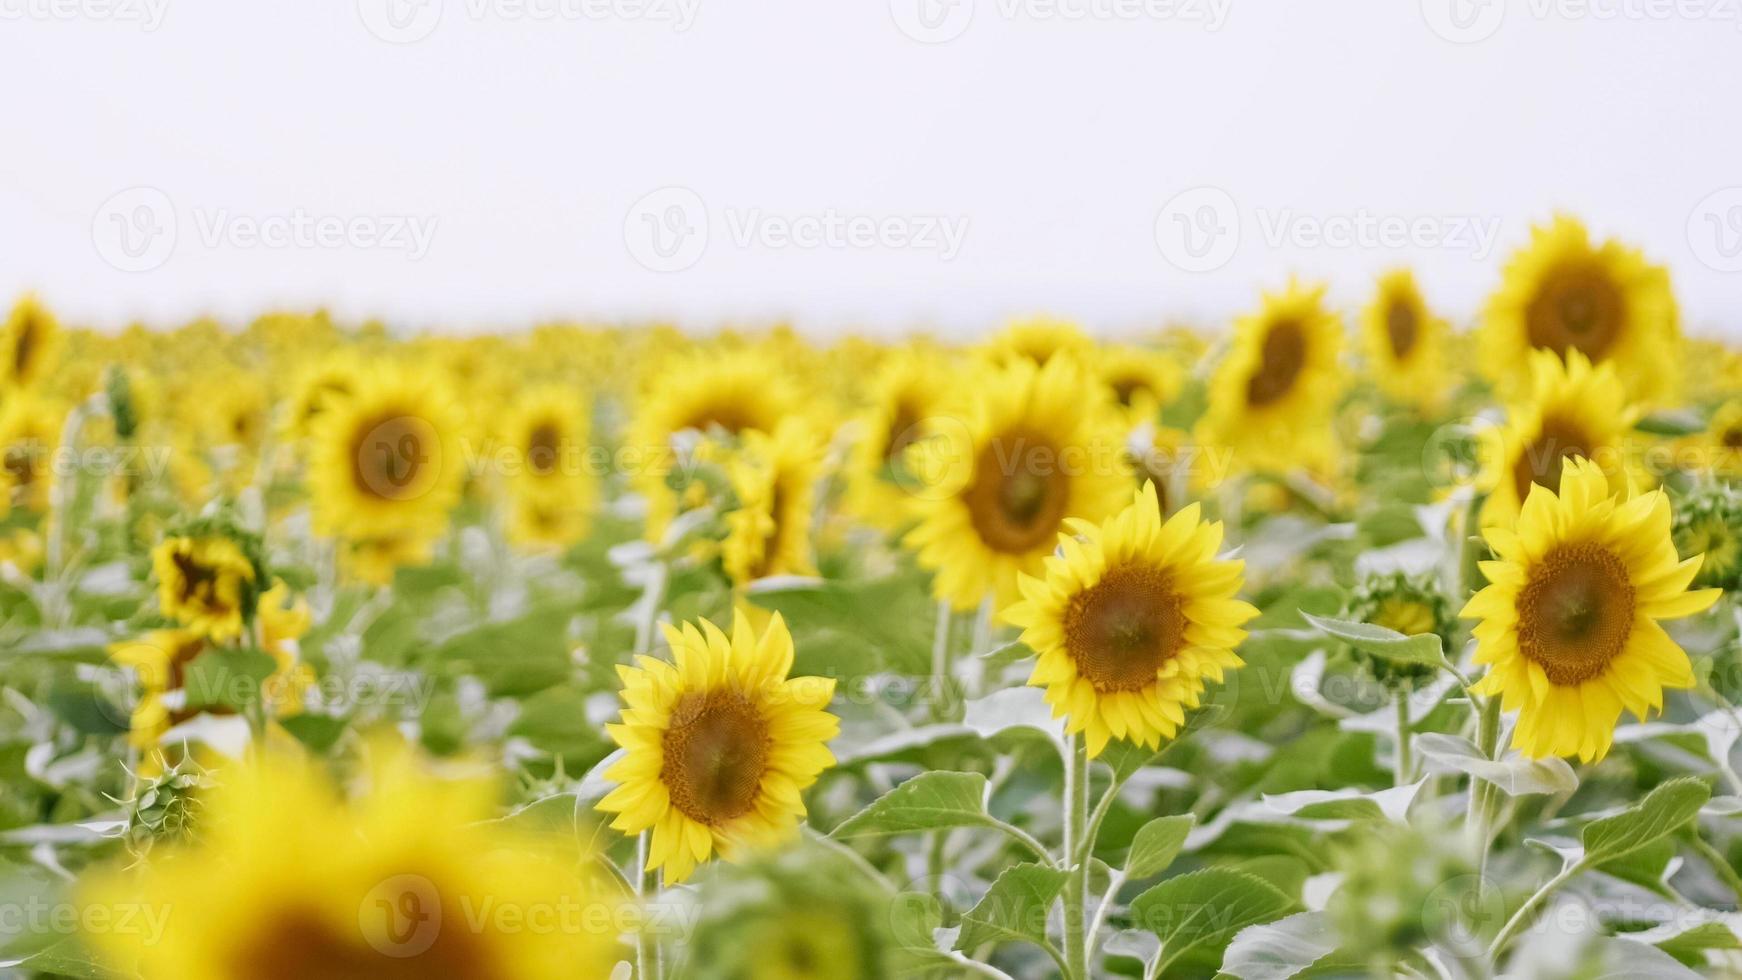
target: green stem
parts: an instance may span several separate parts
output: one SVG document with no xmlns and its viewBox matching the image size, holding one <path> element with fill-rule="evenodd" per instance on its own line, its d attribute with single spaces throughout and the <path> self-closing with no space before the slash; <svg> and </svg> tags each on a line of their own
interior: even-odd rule
<svg viewBox="0 0 1742 980">
<path fill-rule="evenodd" d="M 661 973 L 660 952 L 657 939 L 645 925 L 636 933 L 637 949 L 637 980 L 657 980 Z M 647 861 L 650 844 L 651 831 L 644 831 L 638 838 L 637 854 L 636 893 L 638 902 L 645 912 L 649 900 L 657 891 L 654 874 L 647 866 Z"/>
<path fill-rule="evenodd" d="M 1493 786 L 1471 775 L 1470 802 L 1466 824 L 1477 861 L 1478 888 L 1483 886 L 1491 840 L 1491 830 Z M 1500 719 L 1500 702 L 1498 697 L 1489 697 L 1482 705 L 1479 717 L 1477 747 L 1484 759 L 1494 760 L 1499 737 Z"/>
<path fill-rule="evenodd" d="M 953 620 L 953 610 L 947 600 L 938 600 L 931 660 L 932 668 L 931 714 L 934 721 L 943 721 L 946 702 L 950 699 L 949 689 L 952 670 L 950 643 Z"/>
<path fill-rule="evenodd" d="M 1402 786 L 1409 783 L 1413 767 L 1411 752 L 1410 713 L 1408 699 L 1405 695 L 1399 694 L 1396 699 L 1397 735 L 1395 774 L 1395 785 Z"/>
<path fill-rule="evenodd" d="M 1504 925 L 1488 949 L 1488 959 L 1491 964 L 1497 964 L 1499 957 L 1528 923 L 1534 910 L 1556 890 L 1585 868 L 1583 862 L 1571 862 L 1526 900 Z"/>
<path fill-rule="evenodd" d="M 1702 838 L 1696 830 L 1689 833 L 1688 838 L 1693 848 L 1714 870 L 1718 875 L 1737 896 L 1738 901 L 1742 901 L 1742 877 L 1724 854 L 1720 852 L 1710 843 Z"/>
<path fill-rule="evenodd" d="M 633 652 L 639 655 L 649 653 L 652 648 L 654 634 L 665 597 L 669 576 L 669 568 L 662 558 L 655 563 L 652 580 L 647 584 L 642 600 L 644 606 L 636 622 L 636 631 Z"/>
<path fill-rule="evenodd" d="M 1088 851 L 1086 834 L 1088 823 L 1088 759 L 1084 736 L 1078 734 L 1069 737 L 1068 750 L 1065 755 L 1065 806 L 1064 854 L 1070 873 L 1064 895 L 1064 916 L 1066 975 L 1071 980 L 1089 980 L 1085 915 L 1088 887 Z"/>
</svg>

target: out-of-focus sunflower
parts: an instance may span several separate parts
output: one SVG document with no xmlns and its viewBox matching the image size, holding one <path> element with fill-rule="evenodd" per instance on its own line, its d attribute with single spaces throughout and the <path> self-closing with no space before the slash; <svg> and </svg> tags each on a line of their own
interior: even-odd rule
<svg viewBox="0 0 1742 980">
<path fill-rule="evenodd" d="M 883 366 L 874 383 L 869 405 L 853 420 L 853 444 L 846 463 L 847 490 L 846 508 L 858 517 L 885 531 L 897 531 L 912 522 L 914 498 L 911 491 L 911 477 L 903 470 L 905 450 L 923 434 L 927 421 L 943 410 L 946 394 L 951 388 L 948 369 L 936 352 L 911 350 L 894 354 Z"/>
<path fill-rule="evenodd" d="M 1678 502 L 1675 515 L 1674 536 L 1678 552 L 1685 558 L 1704 556 L 1695 584 L 1734 590 L 1742 586 L 1742 491 L 1723 482 L 1704 485 Z"/>
<path fill-rule="evenodd" d="M 270 977 L 484 980 L 606 977 L 623 920 L 597 883 L 577 875 L 572 843 L 564 854 L 554 842 L 505 829 L 492 821 L 494 788 L 487 779 L 438 775 L 402 748 L 378 745 L 364 778 L 367 794 L 347 802 L 313 762 L 276 750 L 222 770 L 214 786 L 200 794 L 200 832 L 193 842 L 156 847 L 143 863 L 93 874 L 80 891 L 83 908 L 162 912 L 158 929 L 106 929 L 93 936 L 105 961 L 121 972 L 148 980 L 259 980 Z"/>
<path fill-rule="evenodd" d="M 62 345 L 61 331 L 52 313 L 32 296 L 26 295 L 14 305 L 0 334 L 0 392 L 33 387 L 54 368 Z"/>
<path fill-rule="evenodd" d="M 1243 561 L 1218 559 L 1223 525 L 1201 521 L 1198 504 L 1191 504 L 1164 522 L 1153 484 L 1146 484 L 1131 504 L 1101 525 L 1072 522 L 1082 539 L 1062 536 L 1062 554 L 1047 557 L 1043 577 L 1022 576 L 1023 600 L 1005 611 L 1006 620 L 1023 628 L 1022 640 L 1038 654 L 1028 684 L 1044 688 L 1055 717 L 1065 717 L 1067 733 L 1085 733 L 1089 756 L 1097 756 L 1112 738 L 1156 748 L 1177 733 L 1187 709 L 1198 707 L 1207 680 L 1222 681 L 1224 670 L 1243 665 L 1233 649 L 1247 636 L 1241 626 L 1258 611 L 1236 597 L 1243 580 Z"/>
<path fill-rule="evenodd" d="M 1055 358 L 1040 369 L 1025 361 L 972 374 L 962 381 L 973 397 L 961 416 L 935 416 L 927 436 L 910 447 L 905 458 L 914 470 L 917 524 L 904 539 L 922 566 L 934 572 L 933 593 L 958 609 L 969 609 L 990 598 L 1000 608 L 1017 598 L 1017 573 L 1038 571 L 1044 558 L 1052 552 L 1067 517 L 1096 521 L 1121 507 L 1131 489 L 1130 469 L 1113 416 L 1091 380 L 1072 358 Z"/>
<path fill-rule="evenodd" d="M 318 355 L 302 364 L 289 386 L 290 396 L 281 420 L 289 438 L 299 440 L 311 436 L 317 419 L 326 411 L 358 390 L 366 373 L 361 358 L 350 348 L 338 348 Z"/>
<path fill-rule="evenodd" d="M 732 581 L 740 587 L 761 578 L 789 574 L 811 574 L 814 570 L 811 552 L 811 526 L 816 504 L 816 485 L 822 470 L 822 448 L 814 432 L 802 419 L 790 418 L 778 425 L 772 436 L 755 430 L 747 432 L 727 463 L 727 475 L 737 504 L 725 517 L 727 536 L 722 547 L 723 564 Z"/>
<path fill-rule="evenodd" d="M 347 538 L 414 537 L 439 538 L 446 527 L 448 513 L 458 500 L 465 469 L 458 441 L 459 413 L 438 385 L 404 367 L 383 367 L 362 378 L 355 393 L 319 414 L 310 451 L 310 473 L 316 530 L 323 534 Z"/>
<path fill-rule="evenodd" d="M 605 728 L 625 753 L 604 775 L 618 785 L 598 803 L 599 810 L 616 815 L 611 826 L 629 835 L 651 830 L 647 869 L 663 868 L 668 882 L 680 882 L 717 852 L 730 860 L 747 851 L 792 837 L 805 812 L 802 794 L 835 759 L 825 744 L 839 732 L 839 720 L 825 710 L 833 695 L 834 679 L 810 677 L 788 678 L 794 655 L 791 635 L 778 613 L 759 635 L 739 613 L 729 638 L 710 622 L 663 627 L 671 649 L 671 662 L 645 656 L 637 658 L 638 666 L 617 668 L 624 682 L 622 722 Z"/>
<path fill-rule="evenodd" d="M 1623 707 L 1641 719 L 1662 706 L 1664 688 L 1689 688 L 1696 682 L 1688 657 L 1657 621 L 1691 615 L 1707 608 L 1722 594 L 1720 589 L 1688 590 L 1699 569 L 1702 557 L 1679 558 L 1673 541 L 1671 503 L 1661 490 L 1634 496 L 1612 493 L 1606 473 L 1588 460 L 1574 458 L 1561 472 L 1559 493 L 1534 486 L 1513 529 L 1494 527 L 1483 532 L 1498 559 L 1481 564 L 1489 584 L 1472 598 L 1459 615 L 1475 619 L 1476 661 L 1491 668 L 1473 689 L 1479 694 L 1501 697 L 1504 710 L 1520 712 L 1511 744 L 1530 757 L 1575 756 L 1587 762 L 1603 758 L 1610 746 L 1615 725 Z"/>
<path fill-rule="evenodd" d="M 0 407 L 0 515 L 8 513 L 13 506 L 37 513 L 46 510 L 53 478 L 54 451 L 58 445 L 65 412 L 59 403 L 31 392 L 19 391 L 11 394 Z"/>
<path fill-rule="evenodd" d="M 1085 365 L 1089 363 L 1094 352 L 1094 343 L 1075 322 L 1046 316 L 1037 316 L 1014 321 L 989 340 L 980 352 L 994 365 L 1005 366 L 1018 361 L 1025 361 L 1037 367 L 1044 366 L 1054 358 L 1061 355 L 1073 358 Z"/>
<path fill-rule="evenodd" d="M 1488 427 L 1480 432 L 1478 488 L 1489 493 L 1481 515 L 1484 525 L 1508 524 L 1516 517 L 1533 484 L 1557 487 L 1565 460 L 1577 456 L 1596 461 L 1618 491 L 1638 471 L 1629 437 L 1637 414 L 1611 364 L 1594 367 L 1579 351 L 1570 352 L 1565 361 L 1551 352 L 1537 351 L 1529 355 L 1534 381 L 1529 399 L 1512 407 L 1505 425 Z"/>
<path fill-rule="evenodd" d="M 1381 277 L 1375 298 L 1361 316 L 1368 370 L 1383 392 L 1395 400 L 1425 412 L 1433 411 L 1443 400 L 1448 382 L 1445 343 L 1448 326 L 1428 308 L 1412 271 L 1400 268 Z"/>
<path fill-rule="evenodd" d="M 1337 316 L 1323 305 L 1324 287 L 1291 282 L 1285 292 L 1265 294 L 1263 308 L 1236 321 L 1233 348 L 1218 366 L 1211 381 L 1208 409 L 1198 428 L 1198 443 L 1233 448 L 1238 464 L 1245 469 L 1285 470 L 1328 455 L 1329 421 L 1344 384 L 1338 358 L 1342 348 L 1342 326 Z"/>
<path fill-rule="evenodd" d="M 1530 244 L 1509 257 L 1499 289 L 1488 301 L 1479 332 L 1479 358 L 1483 371 L 1505 395 L 1530 382 L 1526 356 L 1534 349 L 1547 349 L 1564 358 L 1575 350 L 1597 364 L 1612 363 L 1633 400 L 1651 404 L 1674 392 L 1681 348 L 1677 308 L 1666 269 L 1648 262 L 1639 251 L 1613 239 L 1593 245 L 1584 224 L 1569 216 L 1557 215 L 1549 225 L 1533 227 Z"/>
<path fill-rule="evenodd" d="M 511 501 L 510 536 L 519 543 L 558 547 L 570 545 L 586 535 L 598 498 L 597 479 L 591 454 L 591 402 L 572 387 L 548 385 L 526 393 L 510 413 L 503 428 L 508 467 L 507 483 Z"/>
<path fill-rule="evenodd" d="M 1697 471 L 1730 478 L 1742 477 L 1742 399 L 1732 399 L 1719 406 L 1713 413 L 1704 430 L 1681 441 L 1675 461 Z"/>
<path fill-rule="evenodd" d="M 221 642 L 238 637 L 255 610 L 258 594 L 258 572 L 256 563 L 239 543 L 224 534 L 212 533 L 193 536 L 182 535 L 166 538 L 152 552 L 153 575 L 157 581 L 159 606 L 164 615 L 196 633 Z"/>
<path fill-rule="evenodd" d="M 1145 422 L 1158 424 L 1161 410 L 1177 396 L 1182 383 L 1182 370 L 1172 356 L 1159 350 L 1134 346 L 1113 346 L 1101 350 L 1096 358 L 1096 368 L 1098 376 L 1129 425 L 1135 426 Z"/>
</svg>

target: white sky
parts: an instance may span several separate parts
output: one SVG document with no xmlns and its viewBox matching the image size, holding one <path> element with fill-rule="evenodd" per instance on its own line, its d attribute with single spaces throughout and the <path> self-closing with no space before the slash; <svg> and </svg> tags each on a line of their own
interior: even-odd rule
<svg viewBox="0 0 1742 980">
<path fill-rule="evenodd" d="M 1414 263 L 1432 299 L 1459 317 L 1474 311 L 1530 222 L 1566 208 L 1670 265 L 1691 332 L 1742 334 L 1742 69 L 1742 18 L 1732 0 L 592 0 L 0 0 L 0 80 L 7 134 L 0 146 L 0 294 L 36 289 L 69 321 L 106 326 L 324 304 L 343 317 L 381 316 L 402 327 L 505 329 L 550 316 L 672 319 L 697 328 L 785 316 L 811 331 L 983 330 L 1016 313 L 1053 311 L 1106 333 L 1140 329 L 1171 317 L 1217 323 L 1293 272 L 1329 279 L 1339 301 L 1358 303 L 1381 268 Z M 1417 234 L 1416 244 L 1338 237 L 1360 218 Z"/>
</svg>

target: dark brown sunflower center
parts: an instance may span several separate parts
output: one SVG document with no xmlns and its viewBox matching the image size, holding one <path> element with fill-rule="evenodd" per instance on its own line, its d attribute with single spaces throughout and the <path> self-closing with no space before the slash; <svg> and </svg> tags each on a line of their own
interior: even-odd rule
<svg viewBox="0 0 1742 980">
<path fill-rule="evenodd" d="M 1167 574 L 1151 568 L 1128 566 L 1110 569 L 1096 585 L 1072 598 L 1062 617 L 1066 648 L 1079 674 L 1101 692 L 1138 690 L 1155 681 L 1159 670 L 1183 646 L 1186 623 L 1181 596 L 1174 590 Z"/>
<path fill-rule="evenodd" d="M 24 442 L 6 448 L 3 460 L 4 470 L 11 481 L 18 487 L 27 488 L 34 483 L 38 474 L 37 458 L 39 446 L 33 442 Z"/>
<path fill-rule="evenodd" d="M 1291 391 L 1306 362 L 1307 346 L 1305 333 L 1300 324 L 1292 320 L 1281 320 L 1270 325 L 1264 338 L 1259 365 L 1247 382 L 1247 398 L 1250 405 L 1261 407 L 1281 399 Z"/>
<path fill-rule="evenodd" d="M 911 405 L 903 401 L 897 407 L 891 418 L 885 435 L 884 452 L 885 463 L 893 464 L 898 463 L 905 451 L 920 435 L 920 413 Z"/>
<path fill-rule="evenodd" d="M 1635 592 L 1622 559 L 1596 544 L 1563 545 L 1548 553 L 1530 576 L 1518 597 L 1520 652 L 1541 667 L 1555 685 L 1574 685 L 1600 674 L 1625 647 L 1633 625 Z"/>
<path fill-rule="evenodd" d="M 1148 394 L 1152 389 L 1146 380 L 1138 376 L 1129 376 L 1112 378 L 1110 385 L 1120 406 L 1130 407 L 1138 394 L 1143 393 Z"/>
<path fill-rule="evenodd" d="M 1721 442 L 1724 447 L 1731 449 L 1742 449 L 1742 426 L 1732 427 L 1724 431 L 1721 438 Z"/>
<path fill-rule="evenodd" d="M 1386 326 L 1390 345 L 1394 356 L 1399 359 L 1407 358 L 1417 343 L 1419 330 L 1418 320 L 1416 312 L 1408 303 L 1394 302 L 1387 312 Z"/>
<path fill-rule="evenodd" d="M 1625 315 L 1625 299 L 1620 289 L 1599 267 L 1571 266 L 1556 271 L 1550 275 L 1526 308 L 1527 335 L 1532 346 L 1551 349 L 1564 358 L 1568 350 L 1577 349 L 1593 361 L 1601 360 L 1620 336 Z"/>
<path fill-rule="evenodd" d="M 788 494 L 785 482 L 777 478 L 774 482 L 770 504 L 770 514 L 773 524 L 763 543 L 763 549 L 760 557 L 753 565 L 751 572 L 753 578 L 761 578 L 774 574 L 780 569 L 776 567 L 786 542 L 787 536 L 792 530 L 787 519 Z"/>
<path fill-rule="evenodd" d="M 702 694 L 686 694 L 676 706 L 663 739 L 663 765 L 660 778 L 668 790 L 673 806 L 690 819 L 713 826 L 741 816 L 754 806 L 772 747 L 768 725 L 755 705 L 741 693 L 723 690 Z"/>
<path fill-rule="evenodd" d="M 464 913 L 457 904 L 450 909 L 424 878 L 409 876 L 388 880 L 365 896 L 358 914 L 359 923 L 369 926 L 367 934 L 353 926 L 336 925 L 311 910 L 282 910 L 261 924 L 259 933 L 237 949 L 230 975 L 258 980 L 404 980 L 439 977 L 455 980 L 510 980 L 503 965 L 491 961 L 487 950 L 463 919 Z M 398 888 L 394 883 L 400 880 L 419 883 Z"/>
<path fill-rule="evenodd" d="M 674 431 L 693 429 L 705 432 L 715 426 L 734 436 L 746 430 L 763 427 L 742 405 L 730 403 L 719 403 L 702 406 L 691 414 L 682 424 L 678 425 Z"/>
<path fill-rule="evenodd" d="M 428 423 L 415 416 L 393 414 L 367 421 L 357 427 L 352 449 L 354 487 L 362 494 L 388 501 L 412 500 L 427 490 L 441 463 L 434 433 Z"/>
<path fill-rule="evenodd" d="M 1558 492 L 1565 460 L 1577 456 L 1589 457 L 1593 450 L 1592 441 L 1581 427 L 1567 419 L 1552 416 L 1544 419 L 1537 438 L 1525 447 L 1514 463 L 1513 476 L 1518 501 L 1526 500 L 1532 483 L 1539 484 Z"/>
<path fill-rule="evenodd" d="M 1070 482 L 1057 448 L 1043 438 L 1017 431 L 991 440 L 976 459 L 973 481 L 963 493 L 972 524 L 982 541 L 994 550 L 1015 555 L 1052 545 L 1069 503 Z"/>
<path fill-rule="evenodd" d="M 214 604 L 217 598 L 216 593 L 217 574 L 216 570 L 195 560 L 187 553 L 177 553 L 172 557 L 180 580 L 177 589 L 178 598 L 184 602 L 188 602 L 197 600 L 209 606 Z"/>
<path fill-rule="evenodd" d="M 24 378 L 30 373 L 37 347 L 38 325 L 34 316 L 25 316 L 13 353 L 14 377 Z"/>
<path fill-rule="evenodd" d="M 546 476 L 556 471 L 560 452 L 561 434 L 557 425 L 546 420 L 535 426 L 528 437 L 527 454 L 529 467 L 535 475 Z"/>
</svg>

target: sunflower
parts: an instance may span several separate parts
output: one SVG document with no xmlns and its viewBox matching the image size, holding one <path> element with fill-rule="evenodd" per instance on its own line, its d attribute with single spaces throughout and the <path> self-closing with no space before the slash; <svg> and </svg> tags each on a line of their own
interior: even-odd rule
<svg viewBox="0 0 1742 980">
<path fill-rule="evenodd" d="M 519 543 L 565 548 L 587 534 L 598 496 L 596 476 L 591 468 L 590 415 L 590 401 L 570 387 L 551 385 L 527 393 L 512 410 L 503 428 L 507 454 L 507 484 L 511 499 L 510 536 Z"/>
<path fill-rule="evenodd" d="M 1218 366 L 1211 381 L 1208 410 L 1199 424 L 1199 444 L 1226 446 L 1234 450 L 1240 463 L 1247 468 L 1285 470 L 1328 454 L 1325 436 L 1343 384 L 1339 360 L 1343 332 L 1338 316 L 1324 307 L 1324 287 L 1291 282 L 1285 292 L 1265 295 L 1262 309 L 1237 320 L 1232 349 Z"/>
<path fill-rule="evenodd" d="M 958 609 L 970 609 L 989 598 L 1000 608 L 1017 598 L 1017 573 L 1037 571 L 1043 559 L 1052 552 L 1067 517 L 1097 520 L 1118 509 L 1131 488 L 1130 471 L 1110 411 L 1074 358 L 1055 358 L 1040 368 L 1019 360 L 1004 369 L 988 369 L 964 380 L 974 397 L 962 417 L 939 416 L 905 457 L 916 473 L 915 506 L 919 521 L 903 541 L 916 552 L 919 564 L 934 572 L 933 593 Z"/>
<path fill-rule="evenodd" d="M 822 470 L 822 448 L 807 423 L 795 418 L 780 423 L 772 436 L 754 430 L 746 434 L 740 447 L 730 455 L 726 470 L 738 505 L 724 516 L 728 533 L 722 548 L 723 565 L 733 582 L 741 586 L 761 578 L 790 574 L 812 574 L 811 525 L 816 505 L 816 485 Z"/>
<path fill-rule="evenodd" d="M 1038 654 L 1028 684 L 1046 689 L 1045 697 L 1070 734 L 1085 733 L 1091 758 L 1115 738 L 1153 748 L 1177 734 L 1186 710 L 1198 707 L 1207 679 L 1221 682 L 1225 670 L 1243 665 L 1233 649 L 1247 636 L 1241 626 L 1258 611 L 1235 597 L 1243 582 L 1243 562 L 1216 558 L 1223 532 L 1222 524 L 1201 521 L 1199 505 L 1192 503 L 1164 522 L 1153 485 L 1146 483 L 1131 504 L 1103 523 L 1071 522 L 1082 538 L 1061 535 L 1061 554 L 1047 557 L 1042 577 L 1021 576 L 1022 600 L 1004 611 L 1006 620 L 1023 628 L 1022 640 Z"/>
<path fill-rule="evenodd" d="M 1085 364 L 1090 361 L 1094 352 L 1094 343 L 1075 322 L 1050 317 L 1038 316 L 1014 321 L 987 342 L 980 353 L 995 366 L 1005 366 L 1023 360 L 1039 368 L 1061 354 Z"/>
<path fill-rule="evenodd" d="M 1693 463 L 1697 470 L 1729 478 L 1742 477 L 1742 399 L 1734 399 L 1721 404 L 1712 415 L 1704 430 L 1684 440 L 1682 459 Z"/>
<path fill-rule="evenodd" d="M 299 368 L 291 384 L 288 405 L 282 419 L 288 438 L 300 440 L 312 435 L 318 418 L 325 412 L 358 391 L 366 372 L 358 355 L 350 349 L 336 349 L 311 359 Z"/>
<path fill-rule="evenodd" d="M 238 637 L 255 610 L 258 595 L 256 563 L 234 539 L 221 534 L 204 534 L 197 536 L 173 536 L 161 541 L 152 552 L 153 575 L 157 579 L 159 606 L 163 615 L 184 625 L 195 633 L 223 643 Z"/>
<path fill-rule="evenodd" d="M 1448 326 L 1427 307 L 1412 271 L 1400 268 L 1381 277 L 1376 296 L 1361 316 L 1369 372 L 1389 397 L 1428 413 L 1442 402 L 1447 380 L 1445 348 Z"/>
<path fill-rule="evenodd" d="M 311 451 L 310 474 L 316 529 L 323 534 L 351 538 L 415 535 L 428 538 L 439 537 L 458 498 L 465 471 L 458 444 L 459 412 L 437 384 L 404 367 L 385 367 L 361 379 L 356 394 L 332 404 L 317 419 Z"/>
<path fill-rule="evenodd" d="M 33 297 L 26 295 L 14 305 L 0 334 L 0 392 L 32 387 L 53 369 L 61 344 L 61 334 L 55 317 Z"/>
<path fill-rule="evenodd" d="M 731 860 L 742 851 L 790 837 L 806 812 L 801 795 L 835 759 L 825 744 L 839 732 L 839 720 L 825 710 L 834 693 L 833 678 L 788 678 L 794 654 L 790 633 L 778 613 L 759 635 L 741 614 L 735 617 L 730 639 L 710 622 L 663 627 L 672 652 L 671 662 L 640 656 L 637 667 L 618 667 L 624 682 L 622 723 L 605 726 L 625 755 L 604 773 L 617 786 L 598 803 L 599 810 L 616 815 L 611 826 L 630 835 L 651 830 L 647 869 L 664 868 L 668 882 L 683 881 L 716 851 Z"/>
<path fill-rule="evenodd" d="M 216 785 L 200 793 L 200 832 L 193 842 L 160 846 L 134 868 L 105 870 L 91 876 L 78 895 L 87 912 L 104 909 L 139 928 L 99 930 L 94 936 L 104 961 L 123 974 L 154 980 L 254 980 L 309 977 L 396 980 L 438 976 L 452 980 L 603 978 L 609 973 L 619 929 L 626 921 L 596 883 L 573 873 L 574 854 L 561 852 L 554 842 L 507 830 L 492 821 L 494 787 L 485 779 L 440 777 L 405 750 L 379 747 L 366 774 L 366 795 L 347 801 L 312 762 L 274 751 L 220 771 Z"/>
<path fill-rule="evenodd" d="M 1742 587 L 1742 492 L 1726 484 L 1718 483 L 1700 487 L 1677 503 L 1673 535 L 1679 552 L 1684 558 L 1704 555 L 1695 585 L 1719 587 L 1732 590 Z"/>
<path fill-rule="evenodd" d="M 1159 350 L 1133 346 L 1119 346 L 1103 349 L 1096 358 L 1096 373 L 1129 424 L 1134 426 L 1143 422 L 1156 423 L 1163 407 L 1172 402 L 1180 390 L 1183 372 L 1171 356 Z"/>
<path fill-rule="evenodd" d="M 1533 484 L 1557 487 L 1565 459 L 1577 456 L 1597 461 L 1617 490 L 1638 470 L 1632 459 L 1630 436 L 1637 414 L 1611 364 L 1595 367 L 1577 350 L 1563 359 L 1548 351 L 1537 351 L 1530 355 L 1533 384 L 1530 400 L 1512 407 L 1506 425 L 1485 427 L 1479 434 L 1478 455 L 1482 467 L 1477 479 L 1478 488 L 1489 494 L 1481 512 L 1484 525 L 1507 524 L 1516 517 Z"/>
<path fill-rule="evenodd" d="M 905 450 L 924 432 L 926 422 L 943 411 L 945 393 L 949 390 L 950 373 L 940 354 L 911 350 L 897 353 L 884 364 L 874 382 L 869 405 L 854 419 L 854 440 L 846 462 L 847 491 L 845 501 L 847 509 L 859 518 L 887 531 L 897 531 L 911 522 L 914 498 L 911 492 L 912 477 L 903 470 Z"/>
<path fill-rule="evenodd" d="M 0 409 L 0 516 L 16 506 L 36 513 L 46 510 L 53 476 L 52 463 L 65 414 L 58 404 L 34 393 L 16 392 L 7 397 Z"/>
<path fill-rule="evenodd" d="M 1503 709 L 1520 711 L 1511 744 L 1530 757 L 1575 756 L 1586 762 L 1602 758 L 1609 749 L 1615 725 L 1623 707 L 1641 719 L 1662 706 L 1664 688 L 1689 688 L 1696 682 L 1689 659 L 1657 621 L 1688 616 L 1710 607 L 1722 590 L 1687 591 L 1701 566 L 1701 555 L 1680 559 L 1673 542 L 1671 504 L 1661 489 L 1636 496 L 1613 492 L 1603 469 L 1578 457 L 1561 470 L 1559 495 L 1545 487 L 1532 488 L 1514 529 L 1492 527 L 1483 532 L 1497 559 L 1481 564 L 1489 584 L 1473 597 L 1459 615 L 1475 619 L 1476 661 L 1492 668 L 1473 688 L 1478 695 L 1501 696 Z"/>
<path fill-rule="evenodd" d="M 1648 262 L 1639 251 L 1613 239 L 1594 246 L 1583 223 L 1561 214 L 1548 225 L 1533 227 L 1530 245 L 1512 255 L 1504 270 L 1502 284 L 1486 305 L 1479 331 L 1479 357 L 1484 373 L 1505 393 L 1530 381 L 1526 354 L 1535 349 L 1547 349 L 1564 358 L 1575 350 L 1597 364 L 1612 363 L 1633 400 L 1650 403 L 1674 392 L 1680 343 L 1677 308 L 1666 269 Z"/>
</svg>

